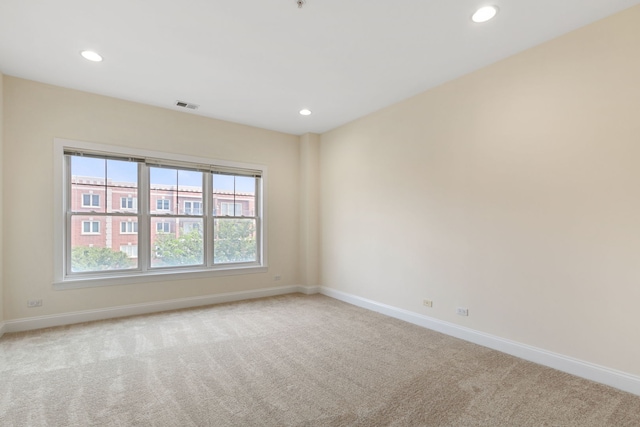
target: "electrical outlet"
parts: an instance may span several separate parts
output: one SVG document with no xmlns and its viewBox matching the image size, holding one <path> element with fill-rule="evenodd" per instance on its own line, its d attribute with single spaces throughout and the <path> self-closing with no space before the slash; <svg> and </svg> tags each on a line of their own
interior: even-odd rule
<svg viewBox="0 0 640 427">
<path fill-rule="evenodd" d="M 433 307 L 433 301 L 428 299 L 424 299 L 423 301 L 423 305 L 427 307 Z"/>
<path fill-rule="evenodd" d="M 468 310 L 467 308 L 458 307 L 456 311 L 457 314 L 461 316 L 467 316 L 469 315 Z"/>
<path fill-rule="evenodd" d="M 282 276 L 280 275 L 275 275 L 274 277 L 274 281 L 280 281 L 282 278 Z"/>
<path fill-rule="evenodd" d="M 41 307 L 43 303 L 43 300 L 41 299 L 36 299 L 32 300 L 28 300 L 27 303 L 27 307 L 31 308 L 36 307 Z"/>
</svg>

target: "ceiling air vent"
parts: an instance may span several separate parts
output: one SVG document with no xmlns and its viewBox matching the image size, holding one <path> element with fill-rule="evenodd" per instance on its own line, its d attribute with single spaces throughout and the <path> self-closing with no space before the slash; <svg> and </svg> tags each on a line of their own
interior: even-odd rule
<svg viewBox="0 0 640 427">
<path fill-rule="evenodd" d="M 199 108 L 199 106 L 195 104 L 185 102 L 181 101 L 176 101 L 175 105 L 179 107 L 184 108 L 195 110 Z"/>
</svg>

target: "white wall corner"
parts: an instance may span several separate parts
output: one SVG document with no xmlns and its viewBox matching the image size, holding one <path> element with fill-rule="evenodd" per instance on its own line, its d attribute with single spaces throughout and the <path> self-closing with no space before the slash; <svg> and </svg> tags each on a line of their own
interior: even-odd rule
<svg viewBox="0 0 640 427">
<path fill-rule="evenodd" d="M 640 396 L 640 377 L 635 375 L 591 363 L 485 333 L 444 321 L 419 314 L 325 287 L 320 287 L 320 293 L 347 303 L 430 329 L 441 333 L 486 347 L 529 361 L 628 392 Z"/>
<path fill-rule="evenodd" d="M 306 286 L 300 285 L 302 286 L 298 286 L 299 292 L 304 294 L 309 295 L 320 293 L 322 287 L 318 286 Z"/>
<path fill-rule="evenodd" d="M 148 303 L 121 306 L 95 310 L 91 310 L 44 316 L 25 318 L 5 321 L 3 328 L 5 333 L 18 332 L 67 325 L 91 321 L 101 320 L 173 310 L 259 298 L 295 293 L 299 292 L 307 294 L 318 292 L 303 286 L 293 285 L 287 286 L 209 295 Z"/>
<path fill-rule="evenodd" d="M 299 140 L 299 191 L 300 196 L 299 203 L 299 268 L 301 281 L 304 286 L 318 286 L 319 270 L 319 164 L 320 135 L 308 133 L 301 136 Z"/>
</svg>

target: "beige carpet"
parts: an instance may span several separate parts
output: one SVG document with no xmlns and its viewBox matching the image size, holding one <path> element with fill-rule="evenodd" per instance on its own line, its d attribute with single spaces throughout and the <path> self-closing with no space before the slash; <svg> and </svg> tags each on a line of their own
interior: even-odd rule
<svg viewBox="0 0 640 427">
<path fill-rule="evenodd" d="M 321 296 L 290 295 L 278 297 L 6 335 L 0 341 L 0 426 L 15 426 L 325 426 L 640 426 L 640 397 L 600 385 Z"/>
</svg>

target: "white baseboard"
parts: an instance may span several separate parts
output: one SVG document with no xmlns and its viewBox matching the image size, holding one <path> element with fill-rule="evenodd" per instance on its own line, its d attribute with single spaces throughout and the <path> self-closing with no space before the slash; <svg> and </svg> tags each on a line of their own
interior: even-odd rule
<svg viewBox="0 0 640 427">
<path fill-rule="evenodd" d="M 531 346 L 506 339 L 412 312 L 321 286 L 320 293 L 339 300 L 392 317 L 483 346 L 583 378 L 611 386 L 630 393 L 640 396 L 640 377 L 635 375 L 601 366 Z"/>
<path fill-rule="evenodd" d="M 0 339 L 6 331 L 5 330 L 5 323 L 1 322 L 0 323 Z"/>
<path fill-rule="evenodd" d="M 128 305 L 109 308 L 27 318 L 5 321 L 4 325 L 0 328 L 0 332 L 17 332 L 78 323 L 144 314 L 222 303 L 294 293 L 299 292 L 307 294 L 318 293 L 318 288 L 293 285 L 287 286 L 202 296 L 139 304 Z"/>
</svg>

